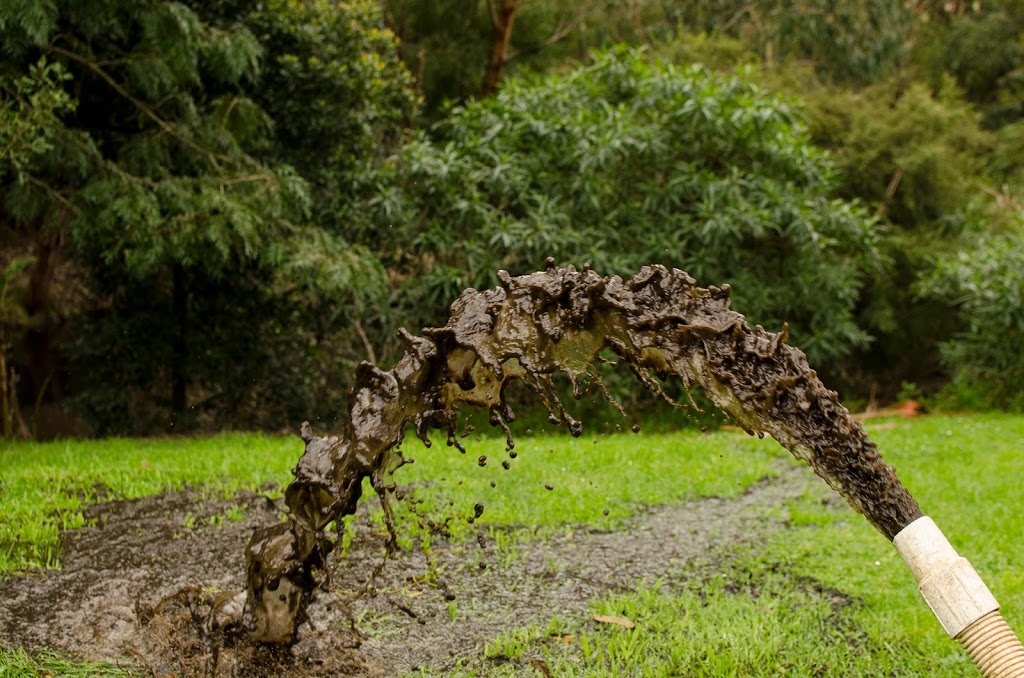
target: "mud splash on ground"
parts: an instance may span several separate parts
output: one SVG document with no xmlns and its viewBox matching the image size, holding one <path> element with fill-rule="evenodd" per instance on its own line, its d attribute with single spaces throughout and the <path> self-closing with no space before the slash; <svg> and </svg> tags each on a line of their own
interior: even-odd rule
<svg viewBox="0 0 1024 678">
<path fill-rule="evenodd" d="M 509 628 L 547 623 L 554 615 L 566 619 L 585 614 L 589 599 L 606 592 L 631 590 L 642 580 L 672 581 L 694 557 L 700 559 L 779 524 L 764 519 L 765 509 L 799 498 L 815 480 L 806 470 L 786 465 L 778 477 L 757 483 L 735 499 L 708 499 L 675 506 L 648 507 L 617 532 L 566 531 L 551 539 L 521 541 L 512 552 L 500 550 L 492 540 L 461 542 L 436 539 L 429 555 L 415 550 L 396 553 L 373 584 L 374 596 L 366 588 L 388 539 L 363 505 L 357 515 L 355 540 L 348 555 L 330 557 L 331 584 L 311 602 L 311 623 L 303 626 L 292 649 L 241 644 L 217 648 L 207 628 L 207 617 L 219 591 L 242 586 L 242 551 L 254 527 L 280 520 L 282 504 L 247 492 L 227 500 L 186 492 L 89 507 L 88 513 L 98 524 L 64 535 L 64 569 L 4 580 L 4 603 L 0 608 L 0 643 L 32 650 L 55 649 L 84 659 L 104 660 L 140 668 L 144 675 L 215 676 L 396 676 L 420 667 L 443 674 L 461 659 L 482 663 L 483 643 Z M 194 586 L 198 572 L 206 588 Z"/>
<path fill-rule="evenodd" d="M 721 410 L 751 433 L 771 435 L 810 467 L 889 539 L 923 513 L 859 425 L 810 368 L 802 351 L 786 345 L 786 327 L 778 334 L 751 327 L 730 306 L 728 287 L 701 288 L 684 272 L 659 266 L 646 266 L 629 279 L 603 277 L 588 269 L 558 268 L 550 259 L 545 271 L 514 277 L 499 270 L 500 287 L 485 291 L 467 290 L 453 304 L 445 327 L 424 329 L 424 338 L 401 331 L 407 349 L 389 372 L 364 362 L 359 366 L 346 429 L 337 437 L 316 437 L 306 424 L 301 432 L 307 449 L 294 470 L 295 480 L 287 489 L 288 522 L 257 531 L 247 549 L 247 590 L 230 599 L 214 617 L 226 633 L 244 632 L 259 642 L 288 644 L 295 639 L 334 543 L 323 528 L 356 510 L 364 478 L 370 478 L 388 516 L 393 472 L 405 462 L 398 448 L 409 425 L 429 448 L 429 429 L 448 429 L 448 443 L 464 451 L 456 431 L 458 407 L 465 404 L 488 409 L 492 424 L 506 431 L 509 450 L 515 445 L 508 424 L 515 417 L 504 395 L 508 384 L 519 379 L 547 406 L 552 423 L 564 423 L 574 436 L 583 429 L 560 402 L 553 378 L 564 374 L 577 394 L 584 380 L 618 406 L 604 387 L 599 366 L 602 352 L 610 352 L 626 363 L 644 387 L 668 399 L 661 385 L 665 379 L 679 379 L 687 389 L 698 384 Z"/>
</svg>

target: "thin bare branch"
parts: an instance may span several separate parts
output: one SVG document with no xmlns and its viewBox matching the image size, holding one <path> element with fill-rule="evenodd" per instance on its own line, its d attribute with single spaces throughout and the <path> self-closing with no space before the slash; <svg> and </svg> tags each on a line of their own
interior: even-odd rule
<svg viewBox="0 0 1024 678">
<path fill-rule="evenodd" d="M 354 324 L 355 329 L 361 340 L 367 353 L 368 359 L 370 363 L 375 364 L 377 363 L 377 358 L 374 350 L 362 325 L 358 319 L 357 319 Z"/>
<path fill-rule="evenodd" d="M 71 50 L 52 44 L 49 49 L 83 65 L 96 74 L 120 95 L 129 101 L 141 112 L 150 119 L 162 130 L 193 150 L 207 157 L 211 165 L 219 169 L 218 159 L 223 161 L 234 162 L 232 158 L 215 153 L 192 140 L 179 134 L 173 125 L 162 117 L 148 104 L 132 95 L 112 76 L 96 62 Z"/>
<path fill-rule="evenodd" d="M 76 213 L 79 211 L 65 196 L 48 184 L 34 176 L 30 175 L 25 175 L 30 183 L 42 189 L 52 198 L 61 204 L 66 208 Z"/>
</svg>

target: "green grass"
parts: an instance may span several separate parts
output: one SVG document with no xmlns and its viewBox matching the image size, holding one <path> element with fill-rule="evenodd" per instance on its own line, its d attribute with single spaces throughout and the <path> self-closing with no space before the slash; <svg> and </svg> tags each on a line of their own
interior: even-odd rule
<svg viewBox="0 0 1024 678">
<path fill-rule="evenodd" d="M 70 661 L 54 653 L 46 652 L 34 655 L 19 649 L 11 650 L 0 648 L 0 678 L 23 678 L 27 676 L 75 678 L 95 677 L 130 678 L 144 676 L 141 671 L 122 668 L 114 665 L 102 663 Z"/>
<path fill-rule="evenodd" d="M 470 449 L 465 455 L 437 443 L 429 450 L 411 441 L 404 450 L 418 461 L 397 471 L 394 480 L 401 485 L 420 485 L 414 494 L 425 502 L 417 507 L 438 520 L 451 515 L 456 538 L 481 528 L 517 527 L 550 530 L 573 523 L 612 528 L 640 507 L 704 496 L 734 496 L 744 487 L 773 472 L 779 452 L 769 443 L 734 433 L 703 435 L 691 431 L 677 434 L 610 434 L 575 439 L 562 435 L 521 435 L 514 460 L 505 452 L 504 441 L 492 437 L 466 441 Z M 111 440 L 8 445 L 0 453 L 0 574 L 59 565 L 59 531 L 82 526 L 82 507 L 103 499 L 131 499 L 191 485 L 228 497 L 240 488 L 254 488 L 266 482 L 286 483 L 303 446 L 297 437 L 226 435 L 203 439 Z M 30 656 L 21 651 L 0 650 L 0 675 L 103 675 L 115 669 L 93 665 L 61 664 L 55 655 Z M 409 502 L 397 503 L 402 534 L 426 540 L 426 533 L 400 508 Z M 472 526 L 466 521 L 477 501 L 486 504 L 483 518 Z M 513 553 L 515 538 L 502 529 L 494 537 Z M 490 459 L 484 468 L 477 464 L 481 453 Z M 511 469 L 503 469 L 501 460 L 509 460 Z"/>
<path fill-rule="evenodd" d="M 917 584 L 888 541 L 820 482 L 787 508 L 768 508 L 766 514 L 788 517 L 788 529 L 766 533 L 763 544 L 742 546 L 721 554 L 722 561 L 698 565 L 683 588 L 647 589 L 594 602 L 594 613 L 624 616 L 637 624 L 634 630 L 582 620 L 561 629 L 572 641 L 558 642 L 536 629 L 514 630 L 491 643 L 503 651 L 466 674 L 511 675 L 523 669 L 526 657 L 545 662 L 553 676 L 643 675 L 732 676 L 957 676 L 977 675 L 957 642 L 948 639 L 917 592 Z M 1024 506 L 1019 499 L 1024 418 L 1005 415 L 977 415 L 869 422 L 867 430 L 923 507 L 965 558 L 971 560 L 1003 606 L 1003 614 L 1014 629 L 1024 630 L 1024 575 L 1020 566 Z"/>
<path fill-rule="evenodd" d="M 418 461 L 397 471 L 394 478 L 400 483 L 426 485 L 413 491 L 416 499 L 424 502 L 416 507 L 435 517 L 453 516 L 451 527 L 456 536 L 483 526 L 519 527 L 530 534 L 581 525 L 599 529 L 614 529 L 643 507 L 711 496 L 733 496 L 762 477 L 777 475 L 779 448 L 770 441 L 760 441 L 732 431 L 704 435 L 692 430 L 677 433 L 584 435 L 580 438 L 546 435 L 517 437 L 514 460 L 505 451 L 504 442 L 486 438 L 479 442 L 468 441 L 466 455 L 449 448 L 418 450 L 412 445 L 405 451 Z M 469 525 L 476 502 L 484 504 L 483 521 Z M 405 521 L 404 532 L 417 537 L 420 533 L 410 521 Z M 479 456 L 487 456 L 486 466 L 479 466 Z M 402 514 L 401 501 L 395 513 Z M 510 462 L 507 471 L 501 462 Z"/>
<path fill-rule="evenodd" d="M 626 433 L 574 438 L 561 435 L 521 436 L 514 461 L 504 452 L 504 442 L 492 437 L 467 441 L 470 452 L 464 455 L 440 443 L 427 450 L 413 440 L 405 445 L 406 454 L 418 460 L 395 473 L 395 483 L 430 485 L 416 492 L 420 508 L 439 521 L 450 515 L 456 536 L 471 531 L 466 521 L 478 501 L 485 505 L 484 517 L 475 526 L 551 527 L 580 522 L 611 529 L 639 507 L 696 497 L 733 495 L 759 478 L 772 473 L 773 446 L 732 433 L 709 435 L 688 433 L 639 435 Z M 42 444 L 12 444 L 0 449 L 0 575 L 31 568 L 59 566 L 59 531 L 83 526 L 82 506 L 105 499 L 130 499 L 191 486 L 228 497 L 241 488 L 254 488 L 269 481 L 284 485 L 303 448 L 298 437 L 272 437 L 249 434 L 190 439 L 71 441 Z M 400 501 L 397 510 L 406 538 L 427 534 L 404 512 Z M 478 456 L 488 455 L 488 465 L 479 468 Z M 510 471 L 501 467 L 501 460 L 510 461 Z"/>
<path fill-rule="evenodd" d="M 515 675 L 529 658 L 543 660 L 552 675 L 599 677 L 615 675 L 646 676 L 868 676 L 917 675 L 905 666 L 901 642 L 894 648 L 871 642 L 845 615 L 847 602 L 827 591 L 815 591 L 787 572 L 754 572 L 733 566 L 706 571 L 690 580 L 681 592 L 668 593 L 657 587 L 645 587 L 636 592 L 596 601 L 592 607 L 594 614 L 625 619 L 636 625 L 634 629 L 593 619 L 571 624 L 560 622 L 555 633 L 533 627 L 526 632 L 513 632 L 488 645 L 488 660 L 477 670 L 484 675 Z"/>
<path fill-rule="evenodd" d="M 191 439 L 69 441 L 40 444 L 10 444 L 0 448 L 0 575 L 31 568 L 59 565 L 59 531 L 83 526 L 82 506 L 102 499 L 131 499 L 192 485 L 229 496 L 241 488 L 255 488 L 268 481 L 284 483 L 290 479 L 289 471 L 304 448 L 299 437 L 270 437 L 250 434 Z"/>
<path fill-rule="evenodd" d="M 786 517 L 786 529 L 765 532 L 763 543 L 724 550 L 717 559 L 690 568 L 685 585 L 653 587 L 593 602 L 595 612 L 630 618 L 637 626 L 632 630 L 587 619 L 555 620 L 548 628 L 513 629 L 488 645 L 489 659 L 468 662 L 467 675 L 537 674 L 529 658 L 546 663 L 553 675 L 836 676 L 862 675 L 961 676 L 973 671 L 956 642 L 948 640 L 916 591 L 916 583 L 886 539 L 832 495 L 824 483 L 818 483 L 787 507 L 765 507 L 766 516 Z M 396 482 L 415 485 L 420 510 L 435 518 L 453 515 L 456 534 L 488 526 L 498 534 L 543 534 L 581 524 L 612 530 L 639 507 L 703 496 L 730 496 L 777 467 L 778 445 L 729 432 L 568 437 L 520 435 L 512 461 L 496 439 L 471 440 L 466 456 L 440 445 L 426 451 L 410 441 L 405 450 L 417 462 L 398 471 Z M 130 498 L 192 484 L 223 494 L 269 481 L 284 483 L 302 447 L 297 438 L 231 435 L 199 440 L 123 440 L 8 446 L 0 454 L 0 572 L 56 562 L 57 529 L 81 524 L 81 505 L 96 500 L 95 483 L 115 497 Z M 1019 567 L 1024 505 L 1019 499 L 1024 416 L 974 415 L 869 422 L 867 430 L 925 510 L 977 569 L 996 595 L 1011 626 L 1024 630 L 1024 568 Z M 13 667 L 56 659 L 0 650 L 0 675 L 19 675 Z M 472 526 L 466 522 L 478 500 L 485 505 L 484 517 Z M 100 668 L 78 668 L 80 675 L 103 675 Z M 423 536 L 407 518 L 403 522 L 414 538 Z M 485 468 L 476 463 L 481 454 L 488 456 Z"/>
<path fill-rule="evenodd" d="M 1024 445 L 1024 417 L 1006 415 L 932 416 L 912 421 L 895 420 L 868 425 L 869 434 L 927 514 L 932 517 L 960 554 L 970 560 L 1001 604 L 1005 618 L 1018 633 L 1024 633 L 1024 550 L 1020 547 L 1024 531 L 1024 506 L 1019 497 L 1024 474 L 1021 452 Z M 916 582 L 894 549 L 865 521 L 845 507 L 822 503 L 828 492 L 823 487 L 797 504 L 801 527 L 773 535 L 764 550 L 797 570 L 854 596 L 864 603 L 851 611 L 854 618 L 870 637 L 881 643 L 906 639 L 914 652 L 927 659 L 928 675 L 958 676 L 972 671 L 958 643 L 948 640 L 917 592 Z"/>
</svg>

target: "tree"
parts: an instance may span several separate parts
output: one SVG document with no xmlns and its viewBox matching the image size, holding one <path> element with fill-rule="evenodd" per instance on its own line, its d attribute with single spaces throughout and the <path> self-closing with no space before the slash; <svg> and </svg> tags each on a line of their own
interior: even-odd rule
<svg viewBox="0 0 1024 678">
<path fill-rule="evenodd" d="M 488 1 L 488 8 L 491 14 L 492 32 L 492 39 L 490 52 L 483 80 L 482 95 L 487 96 L 493 93 L 498 87 L 502 79 L 507 61 L 513 26 L 516 14 L 520 4 L 520 0 L 500 0 L 496 7 L 493 2 Z"/>
<path fill-rule="evenodd" d="M 17 346 L 28 353 L 29 376 L 37 390 L 45 390 L 51 370 L 50 334 L 53 322 L 49 292 L 50 282 L 53 276 L 53 257 L 57 242 L 53 235 L 41 232 L 39 226 L 31 226 L 26 248 L 13 248 L 14 258 L 4 261 L 3 352 L 4 428 L 9 437 L 10 415 L 17 407 L 17 395 L 14 389 L 14 370 L 7 367 L 8 354 Z M 12 182 L 20 188 L 45 187 L 34 175 L 39 165 L 54 148 L 62 126 L 60 117 L 75 110 L 75 102 L 63 87 L 68 75 L 59 65 L 40 59 L 19 76 L 0 75 L 0 90 L 4 94 L 0 106 L 0 182 Z M 30 271 L 23 289 L 19 291 L 20 303 L 13 301 L 17 281 L 26 267 Z"/>
<path fill-rule="evenodd" d="M 99 373 L 110 378 L 109 388 L 136 389 L 136 401 L 168 389 L 152 402 L 157 411 L 166 406 L 179 423 L 195 402 L 188 394 L 194 387 L 207 403 L 223 392 L 216 383 L 239 383 L 217 372 L 251 373 L 244 353 L 214 366 L 206 338 L 225 328 L 210 328 L 208 318 L 237 322 L 254 332 L 253 345 L 268 338 L 259 333 L 279 331 L 291 310 L 320 308 L 323 303 L 360 303 L 387 296 L 382 269 L 365 250 L 351 248 L 338 222 L 321 219 L 345 199 L 334 191 L 387 147 L 378 136 L 398 116 L 404 125 L 412 106 L 397 110 L 395 96 L 409 104 L 404 80 L 384 83 L 397 69 L 393 40 L 383 31 L 373 3 L 266 3 L 254 13 L 248 3 L 123 2 L 32 0 L 0 3 L 0 32 L 5 43 L 4 72 L 26 73 L 33 63 L 57 68 L 49 78 L 71 102 L 51 117 L 56 123 L 36 136 L 46 141 L 28 164 L 13 155 L 4 158 L 2 215 L 7 239 L 37 243 L 30 277 L 48 289 L 56 263 L 74 261 L 79 282 L 95 292 L 93 304 L 79 310 L 79 339 L 74 350 L 58 351 L 67 317 L 43 325 L 47 340 L 34 342 L 46 356 L 29 359 L 39 373 L 35 390 L 48 383 L 52 400 L 61 397 L 62 371 L 74 359 L 75 384 L 94 416 Z M 228 311 L 256 298 L 280 312 L 262 314 L 259 325 Z M 329 119 L 301 141 L 296 143 L 296 127 L 321 115 Z M 124 349 L 110 356 L 129 362 L 104 372 L 103 350 Z M 101 346 L 87 340 L 94 336 L 114 336 L 132 333 L 129 340 Z M 123 409 L 103 416 L 107 424 L 125 426 Z M 348 95 L 322 107 L 342 87 Z M 318 99 L 312 95 L 317 86 L 331 86 Z M 330 162 L 315 160 L 325 150 Z M 264 350 L 251 350 L 256 361 Z"/>
<path fill-rule="evenodd" d="M 890 79 L 854 92 L 821 86 L 806 95 L 806 114 L 812 137 L 819 146 L 829 149 L 842 179 L 838 187 L 841 195 L 847 199 L 858 198 L 871 205 L 892 224 L 905 231 L 958 233 L 962 228 L 970 202 L 979 194 L 978 185 L 994 146 L 994 138 L 981 128 L 981 115 L 963 97 L 955 83 L 948 77 L 941 88 L 933 90 L 921 83 Z"/>
<path fill-rule="evenodd" d="M 305 188 L 286 168 L 270 168 L 247 155 L 245 147 L 266 120 L 236 86 L 255 72 L 261 49 L 247 30 L 221 31 L 203 23 L 187 6 L 170 1 L 124 4 L 27 2 L 4 6 L 6 42 L 15 56 L 7 66 L 15 69 L 41 59 L 55 59 L 72 77 L 77 105 L 53 136 L 57 140 L 31 171 L 6 185 L 6 219 L 20 229 L 37 233 L 37 253 L 31 277 L 41 279 L 39 293 L 29 295 L 30 310 L 45 315 L 48 310 L 32 308 L 32 302 L 46 306 L 51 272 L 65 240 L 92 261 L 124 268 L 138 278 L 152 278 L 168 270 L 177 328 L 171 365 L 172 410 L 180 414 L 186 407 L 188 270 L 219 276 L 241 259 L 257 259 L 266 240 L 308 209 Z M 59 376 L 54 365 L 52 327 L 44 325 L 45 333 L 35 337 L 43 355 L 35 358 L 36 387 L 46 378 L 59 398 Z"/>
<path fill-rule="evenodd" d="M 424 97 L 427 111 L 434 115 L 441 110 L 445 101 L 463 101 L 478 96 L 491 94 L 507 70 L 513 74 L 538 73 L 563 67 L 568 63 L 586 61 L 591 50 L 621 44 L 636 45 L 675 34 L 676 24 L 665 15 L 668 4 L 657 0 L 552 0 L 544 2 L 524 2 L 516 0 L 383 0 L 388 24 L 400 39 L 402 58 L 410 69 L 417 74 L 417 85 Z"/>
<path fill-rule="evenodd" d="M 447 119 L 406 146 L 390 163 L 381 180 L 380 196 L 373 201 L 379 238 L 393 245 L 389 258 L 398 262 L 406 308 L 428 310 L 415 318 L 424 322 L 440 322 L 441 310 L 465 286 L 491 286 L 497 268 L 517 273 L 537 268 L 549 254 L 562 262 L 590 263 L 602 273 L 627 274 L 650 262 L 681 267 L 705 284 L 734 283 L 735 304 L 754 320 L 776 327 L 789 321 L 794 341 L 821 364 L 868 340 L 852 317 L 858 290 L 878 264 L 876 225 L 859 206 L 827 197 L 835 184 L 827 158 L 812 147 L 786 102 L 765 94 L 741 77 L 719 77 L 701 69 L 648 63 L 637 53 L 618 51 L 599 55 L 593 65 L 533 82 L 511 81 L 493 97 L 453 109 Z"/>
<path fill-rule="evenodd" d="M 985 128 L 996 129 L 1024 118 L 1024 41 L 1021 37 L 1024 26 L 1024 4 L 1016 0 L 985 0 L 985 2 L 927 3 L 917 9 L 921 18 L 915 30 L 915 60 L 927 78 L 937 84 L 945 73 L 952 75 L 970 102 L 978 106 L 983 113 Z"/>
<path fill-rule="evenodd" d="M 379 5 L 372 0 L 338 3 L 328 0 L 307 0 L 300 2 L 270 0 L 244 19 L 266 53 L 258 78 L 249 92 L 273 123 L 274 129 L 260 157 L 294 167 L 313 190 L 313 222 L 343 236 L 353 217 L 347 211 L 360 186 L 361 176 L 402 142 L 417 113 L 418 104 L 411 75 L 398 58 L 396 37 L 384 27 Z"/>
</svg>

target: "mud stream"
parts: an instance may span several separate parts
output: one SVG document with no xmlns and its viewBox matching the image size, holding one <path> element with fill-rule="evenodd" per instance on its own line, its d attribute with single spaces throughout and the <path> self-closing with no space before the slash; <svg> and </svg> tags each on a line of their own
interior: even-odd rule
<svg viewBox="0 0 1024 678">
<path fill-rule="evenodd" d="M 549 260 L 546 270 L 514 278 L 499 271 L 500 287 L 486 291 L 466 290 L 453 305 L 445 327 L 425 329 L 422 337 L 400 332 L 407 348 L 393 369 L 385 371 L 366 363 L 360 365 L 351 398 L 349 424 L 339 437 L 317 437 L 304 425 L 305 452 L 293 472 L 295 479 L 287 489 L 288 522 L 256 530 L 247 548 L 247 590 L 218 601 L 210 626 L 223 635 L 240 634 L 264 644 L 293 644 L 334 544 L 324 531 L 329 524 L 356 511 L 364 478 L 370 478 L 388 516 L 391 512 L 389 496 L 396 490 L 392 474 L 406 461 L 397 448 L 409 426 L 428 447 L 430 429 L 448 430 L 448 444 L 462 449 L 456 427 L 458 408 L 464 404 L 488 409 L 491 423 L 504 429 L 510 450 L 514 444 L 508 425 L 515 417 L 504 395 L 509 384 L 518 379 L 545 403 L 551 421 L 564 423 L 575 436 L 583 429 L 560 402 L 553 378 L 563 374 L 578 392 L 585 382 L 605 393 L 600 370 L 606 354 L 626 363 L 644 387 L 668 399 L 661 385 L 666 379 L 679 379 L 685 387 L 700 385 L 715 404 L 748 432 L 772 436 L 810 467 L 889 539 L 922 513 L 863 430 L 809 367 L 803 353 L 786 344 L 786 329 L 777 334 L 748 326 L 742 315 L 731 310 L 728 288 L 700 288 L 686 273 L 657 266 L 645 267 L 631 278 L 603 277 L 588 269 L 558 268 Z"/>
</svg>

